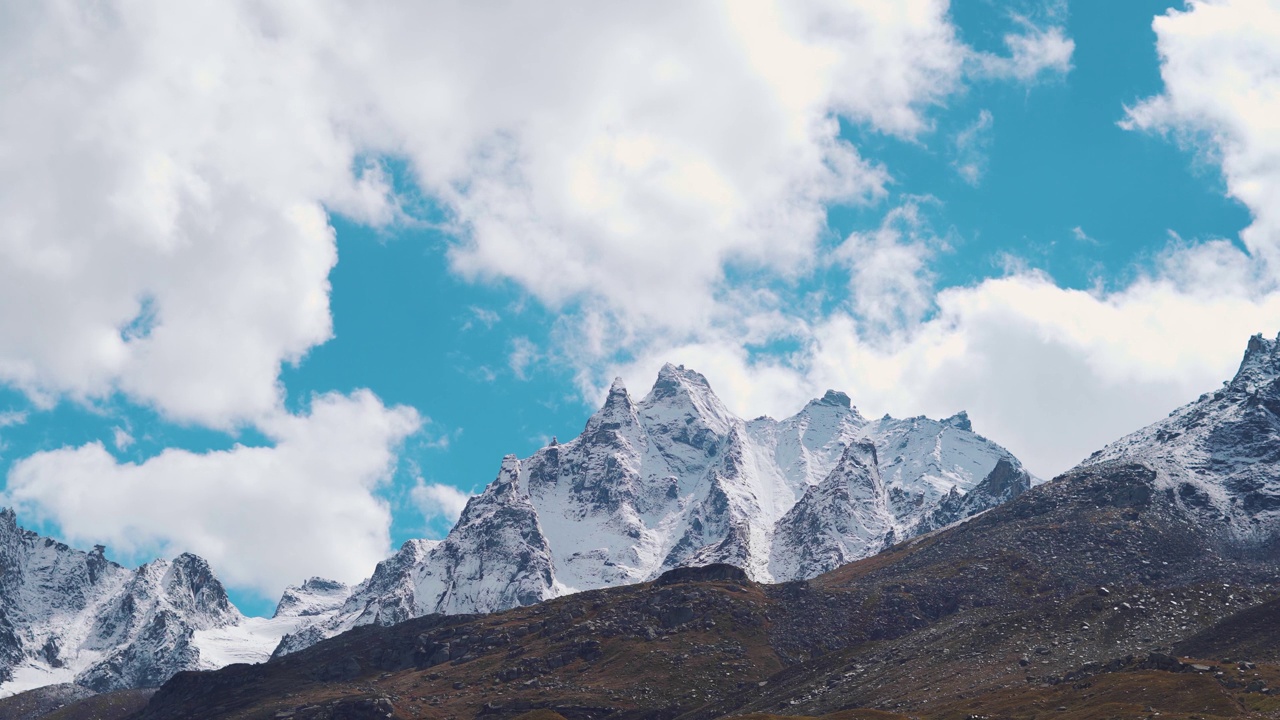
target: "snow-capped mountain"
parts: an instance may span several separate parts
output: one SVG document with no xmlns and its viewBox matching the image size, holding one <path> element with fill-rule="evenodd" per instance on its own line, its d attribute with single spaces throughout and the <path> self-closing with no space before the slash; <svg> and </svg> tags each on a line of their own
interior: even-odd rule
<svg viewBox="0 0 1280 720">
<path fill-rule="evenodd" d="M 1247 543 L 1276 541 L 1280 523 L 1280 372 L 1280 338 L 1271 341 L 1258 334 L 1250 339 L 1244 357 L 1234 378 L 1215 391 L 1173 411 L 1168 417 L 1108 445 L 1081 463 L 1086 466 L 1117 460 L 1140 462 L 1156 471 L 1156 484 L 1186 512 L 1229 535 L 1230 539 Z"/>
<path fill-rule="evenodd" d="M 287 654 L 358 625 L 396 623 L 420 615 L 493 612 L 588 589 L 646 581 L 673 567 L 728 562 L 743 568 L 757 581 L 803 579 L 877 552 L 885 545 L 978 513 L 1027 489 L 1031 479 L 1011 454 L 973 432 L 964 413 L 941 421 L 918 418 L 865 420 L 843 393 L 831 391 L 781 422 L 765 417 L 746 422 L 727 410 L 700 373 L 667 364 L 649 393 L 637 403 L 619 380 L 577 438 L 563 443 L 554 441 L 527 458 L 505 457 L 495 480 L 468 504 L 444 541 L 410 540 L 355 587 L 317 577 L 285 591 L 272 618 L 242 618 L 202 559 L 190 554 L 130 570 L 106 560 L 101 547 L 87 554 L 17 527 L 12 511 L 0 516 L 0 673 L 0 695 L 55 682 L 74 682 L 96 690 L 157 685 L 179 670 L 212 668 Z"/>
<path fill-rule="evenodd" d="M 12 509 L 0 510 L 0 676 L 4 693 L 56 682 L 75 682 L 95 690 L 157 685 L 179 670 L 218 666 L 201 660 L 196 637 L 199 632 L 237 626 L 245 622 L 204 560 L 188 553 L 171 560 L 157 560 L 132 571 L 105 559 L 102 545 L 86 553 L 19 527 Z"/>
<path fill-rule="evenodd" d="M 1009 452 L 973 432 L 965 413 L 940 421 L 923 418 L 865 420 L 844 393 L 830 391 L 782 422 L 766 417 L 745 422 L 729 411 L 698 372 L 667 364 L 648 394 L 637 403 L 618 379 L 580 436 L 561 444 L 555 440 L 526 459 L 504 458 L 497 479 L 470 501 L 449 536 L 434 547 L 409 542 L 334 612 L 285 639 L 276 652 L 284 654 L 356 625 L 393 622 L 430 613 L 484 613 L 536 602 L 572 592 L 649 580 L 673 567 L 723 562 L 743 567 L 754 580 L 779 581 L 807 578 L 877 552 L 886 545 L 959 520 L 1017 495 L 1030 486 L 1031 478 Z"/>
</svg>

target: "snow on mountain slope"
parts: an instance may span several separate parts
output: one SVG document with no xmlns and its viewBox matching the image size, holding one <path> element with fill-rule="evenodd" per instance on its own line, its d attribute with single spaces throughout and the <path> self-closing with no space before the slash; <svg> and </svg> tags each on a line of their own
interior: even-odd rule
<svg viewBox="0 0 1280 720">
<path fill-rule="evenodd" d="M 869 555 L 867 550 L 878 550 L 894 536 L 895 520 L 888 507 L 886 494 L 877 460 L 876 448 L 871 442 L 859 441 L 847 446 L 837 465 L 822 482 L 808 487 L 804 495 L 778 524 L 774 536 L 770 570 L 775 577 L 790 578 L 808 577 Z"/>
<path fill-rule="evenodd" d="M 920 417 L 897 420 L 887 416 L 867 425 L 862 436 L 874 441 L 880 453 L 880 465 L 892 512 L 902 527 L 901 537 L 916 534 L 911 530 L 954 488 L 960 495 L 969 492 L 990 473 L 999 457 L 1013 458 L 1006 452 L 993 454 L 993 444 L 973 432 L 967 415 L 963 412 L 941 421 Z"/>
<path fill-rule="evenodd" d="M 941 422 L 920 418 L 865 420 L 844 393 L 830 391 L 782 422 L 765 417 L 745 422 L 726 409 L 702 374 L 667 364 L 648 394 L 636 403 L 619 380 L 578 437 L 563 443 L 554 441 L 527 458 L 504 457 L 497 479 L 469 503 L 444 541 L 410 540 L 355 587 L 317 577 L 285 590 L 273 618 L 242 618 L 202 559 L 188 554 L 131 571 L 104 559 L 101 548 L 87 554 L 17 528 L 11 511 L 0 518 L 0 670 L 9 679 L 0 693 L 68 680 L 99 690 L 158 684 L 177 670 L 215 667 L 287 654 L 360 624 L 391 624 L 430 613 L 483 613 L 536 602 L 568 593 L 648 580 L 673 567 L 728 561 L 762 581 L 806 578 L 879 551 L 886 543 L 960 519 L 1020 493 L 1030 480 L 1010 453 L 972 432 L 963 413 Z"/>
<path fill-rule="evenodd" d="M 758 446 L 771 452 L 773 463 L 782 474 L 798 500 L 808 487 L 819 483 L 828 475 L 840 458 L 845 448 L 858 437 L 866 421 L 853 406 L 847 394 L 829 390 L 822 398 L 810 401 L 798 414 L 779 422 L 767 417 L 760 417 L 748 423 L 748 430 Z"/>
<path fill-rule="evenodd" d="M 0 693 L 9 694 L 48 683 L 72 681 L 95 690 L 157 685 L 179 670 L 213 666 L 202 661 L 195 633 L 236 626 L 244 619 L 230 603 L 223 588 L 203 559 L 186 553 L 173 560 L 157 560 L 132 571 L 106 560 L 101 545 L 88 554 L 18 527 L 12 509 L 0 512 L 0 648 Z"/>
<path fill-rule="evenodd" d="M 1168 417 L 1109 444 L 1081 463 L 1086 466 L 1116 460 L 1141 462 L 1155 469 L 1157 487 L 1167 492 L 1190 515 L 1222 527 L 1235 540 L 1247 542 L 1275 541 L 1280 523 L 1280 439 L 1280 338 L 1269 340 L 1258 334 L 1250 339 L 1238 372 L 1223 387 L 1173 411 Z"/>
<path fill-rule="evenodd" d="M 291 617 L 307 617 L 328 614 L 339 609 L 352 594 L 352 588 L 343 583 L 313 576 L 300 586 L 291 586 L 286 589 L 277 605 L 273 618 Z M 435 545 L 433 541 L 416 541 Z"/>
<path fill-rule="evenodd" d="M 759 581 L 803 579 L 879 551 L 886 543 L 953 522 L 1013 496 L 1030 485 L 1030 478 L 1009 452 L 973 432 L 964 413 L 939 422 L 925 418 L 865 420 L 844 393 L 830 391 L 782 422 L 764 416 L 746 423 L 726 409 L 701 373 L 666 364 L 649 393 L 636 403 L 619 379 L 578 437 L 563 443 L 554 441 L 525 459 L 504 458 L 498 478 L 468 505 L 449 537 L 428 551 L 406 545 L 337 611 L 286 637 L 276 652 L 282 655 L 361 623 L 389 623 L 420 614 L 491 612 L 572 592 L 648 580 L 673 567 L 724 561 L 741 567 Z"/>
</svg>

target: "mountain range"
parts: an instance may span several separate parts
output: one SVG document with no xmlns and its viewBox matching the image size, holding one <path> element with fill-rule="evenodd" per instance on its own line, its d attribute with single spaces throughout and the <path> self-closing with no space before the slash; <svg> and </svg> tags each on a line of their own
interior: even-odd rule
<svg viewBox="0 0 1280 720">
<path fill-rule="evenodd" d="M 829 391 L 786 420 L 738 418 L 725 407 L 701 373 L 666 364 L 648 394 L 637 403 L 618 379 L 580 436 L 564 443 L 553 441 L 528 458 L 504 457 L 497 478 L 469 502 L 451 532 L 442 541 L 410 540 L 355 587 L 317 577 L 286 590 L 272 619 L 244 618 L 237 612 L 204 561 L 192 554 L 129 571 L 102 558 L 102 548 L 86 554 L 18 529 L 12 511 L 3 516 L 3 570 L 10 581 L 0 598 L 7 623 L 0 672 L 9 674 L 0 692 L 72 681 L 97 691 L 156 685 L 178 670 L 210 668 L 288 654 L 359 625 L 388 625 L 424 615 L 495 612 L 581 591 L 647 581 L 672 568 L 713 563 L 735 564 L 760 583 L 804 579 L 871 555 L 899 540 L 952 523 L 1015 497 L 1031 486 L 1032 478 L 1009 452 L 974 432 L 964 412 L 940 421 L 923 418 L 865 420 L 844 393 Z M 46 606 L 53 595 L 70 598 L 57 607 Z"/>
<path fill-rule="evenodd" d="M 173 675 L 138 718 L 239 717 L 315 718 L 492 716 L 717 718 L 748 713 L 820 714 L 869 709 L 849 717 L 1031 716 L 1048 710 L 1075 717 L 1267 716 L 1272 682 L 1280 682 L 1280 622 L 1276 624 L 1280 483 L 1280 341 L 1252 338 L 1236 377 L 1151 426 L 1110 444 L 1052 482 L 1036 485 L 1010 454 L 972 432 L 966 417 L 866 421 L 840 393 L 829 393 L 789 419 L 741 421 L 725 411 L 700 374 L 668 365 L 647 397 L 635 403 L 618 382 L 578 439 L 548 445 L 527 459 L 505 458 L 497 479 L 472 500 L 445 541 L 410 541 L 355 588 L 316 578 L 286 592 L 274 619 L 239 619 L 207 569 L 192 555 L 130 571 L 15 528 L 2 539 L 23 551 L 4 550 L 4 657 L 18 680 L 49 664 L 38 627 L 84 627 L 83 617 L 114 619 L 123 607 L 148 608 L 113 636 L 137 652 L 88 642 L 101 631 L 54 637 L 55 657 L 92 657 L 75 678 L 143 677 L 143 670 L 119 671 L 150 648 L 188 670 L 279 637 L 272 662 Z M 72 600 L 53 607 L 41 587 L 59 587 L 73 577 Z"/>
<path fill-rule="evenodd" d="M 1280 589 L 1275 514 L 1280 494 L 1280 342 L 1253 338 L 1235 378 L 1157 423 L 1106 446 L 1073 470 L 968 519 L 897 542 L 878 553 L 805 580 L 759 583 L 743 568 L 724 563 L 670 569 L 647 582 L 587 591 L 487 615 L 429 615 L 389 626 L 368 624 L 266 663 L 176 674 L 133 716 L 138 720 L 181 718 L 518 718 L 522 720 L 678 718 L 692 720 L 794 716 L 847 720 L 914 718 L 1268 718 L 1280 709 Z M 885 455 L 865 447 L 840 453 L 846 468 Z"/>
</svg>

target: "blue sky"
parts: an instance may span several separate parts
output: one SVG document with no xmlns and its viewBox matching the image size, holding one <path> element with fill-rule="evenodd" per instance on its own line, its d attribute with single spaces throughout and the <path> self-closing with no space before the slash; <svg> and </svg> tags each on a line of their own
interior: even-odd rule
<svg viewBox="0 0 1280 720">
<path fill-rule="evenodd" d="M 8 36 L 0 131 L 24 150 L 0 155 L 0 345 L 0 468 L 22 524 L 133 564 L 190 549 L 208 557 L 247 613 L 269 612 L 281 586 L 317 573 L 356 581 L 405 538 L 444 536 L 464 498 L 494 478 L 501 457 L 577 434 L 614 374 L 640 396 L 665 360 L 699 368 L 742 416 L 791 413 L 829 386 L 847 390 L 867 415 L 970 412 L 977 430 L 1006 445 L 1045 477 L 1226 379 L 1251 333 L 1280 331 L 1271 249 L 1280 245 L 1280 224 L 1265 200 L 1280 196 L 1276 156 L 1276 80 L 1255 69 L 1280 43 L 1275 2 L 968 2 L 955 3 L 670 8 L 646 14 L 606 7 L 592 13 L 399 8 L 365 12 L 324 4 L 259 16 L 236 4 L 185 8 L 105 6 L 98 12 L 9 11 Z M 87 62 L 121 83 L 86 81 Z M 442 33 L 435 45 L 405 29 Z"/>
</svg>

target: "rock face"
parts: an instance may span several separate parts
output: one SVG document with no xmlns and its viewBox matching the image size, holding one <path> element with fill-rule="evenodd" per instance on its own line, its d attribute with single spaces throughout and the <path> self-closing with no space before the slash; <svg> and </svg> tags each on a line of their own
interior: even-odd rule
<svg viewBox="0 0 1280 720">
<path fill-rule="evenodd" d="M 204 560 L 186 553 L 171 561 L 157 560 L 132 571 L 105 559 L 102 545 L 86 553 L 19 527 L 12 509 L 0 511 L 0 675 L 5 693 L 61 682 L 71 682 L 96 691 L 158 686 L 178 671 L 218 666 L 202 661 L 195 633 L 238 625 L 243 619 Z"/>
<path fill-rule="evenodd" d="M 388 560 L 339 608 L 286 637 L 275 653 L 280 656 L 357 625 L 392 623 L 432 613 L 486 613 L 537 602 L 573 592 L 652 580 L 672 568 L 724 563 L 742 568 L 752 580 L 765 582 L 805 579 L 877 552 L 891 543 L 961 520 L 1014 497 L 1030 487 L 1031 479 L 1011 453 L 973 432 L 965 413 L 940 421 L 923 418 L 865 420 L 844 393 L 830 391 L 782 422 L 765 417 L 746 422 L 729 412 L 701 373 L 667 364 L 647 396 L 636 402 L 619 379 L 577 439 L 552 443 L 525 459 L 504 458 L 497 479 L 469 503 L 448 538 L 432 546 L 411 542 Z"/>
<path fill-rule="evenodd" d="M 1274 548 L 1280 514 L 1280 393 L 1280 340 L 1267 340 L 1259 334 L 1251 338 L 1237 374 L 1220 389 L 1172 412 L 1168 417 L 1106 446 L 1082 463 L 1086 466 L 1115 461 L 1137 462 L 1154 469 L 1156 490 L 1167 494 L 1199 522 L 1218 529 L 1234 540 L 1259 542 Z"/>
</svg>

